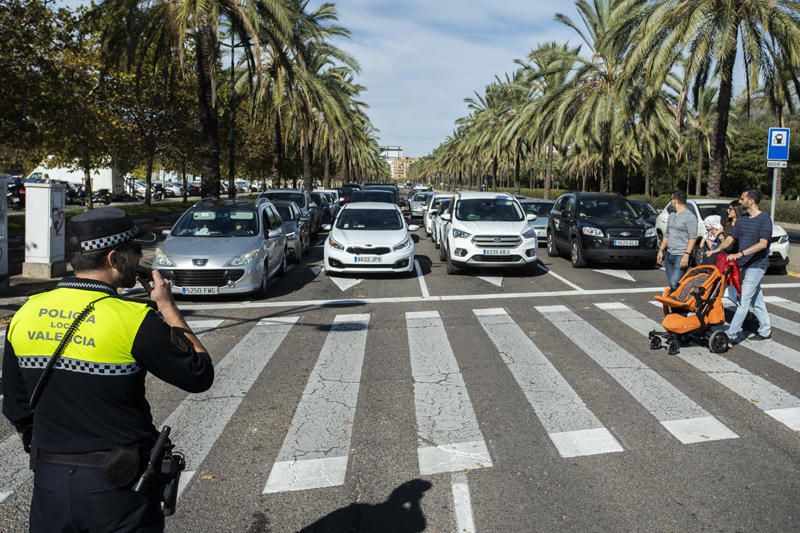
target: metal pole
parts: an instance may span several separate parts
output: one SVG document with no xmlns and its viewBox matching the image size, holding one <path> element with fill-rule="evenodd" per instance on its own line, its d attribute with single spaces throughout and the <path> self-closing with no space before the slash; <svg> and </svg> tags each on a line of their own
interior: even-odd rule
<svg viewBox="0 0 800 533">
<path fill-rule="evenodd" d="M 776 196 L 777 182 L 780 170 L 779 168 L 774 168 L 773 171 L 772 190 L 771 199 L 770 216 L 774 223 L 775 217 L 777 200 Z"/>
</svg>

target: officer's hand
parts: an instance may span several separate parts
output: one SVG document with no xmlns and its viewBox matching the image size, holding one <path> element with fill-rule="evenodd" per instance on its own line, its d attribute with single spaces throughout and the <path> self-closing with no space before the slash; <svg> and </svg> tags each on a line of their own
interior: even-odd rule
<svg viewBox="0 0 800 533">
<path fill-rule="evenodd" d="M 30 454 L 31 450 L 32 436 L 32 427 L 27 429 L 23 432 L 19 434 L 20 438 L 22 442 L 25 453 Z"/>
<path fill-rule="evenodd" d="M 162 276 L 158 270 L 153 270 L 152 273 L 153 278 L 152 283 L 146 282 L 143 284 L 149 296 L 156 304 L 165 303 L 170 303 L 174 302 L 171 290 L 171 285 L 169 281 Z"/>
</svg>

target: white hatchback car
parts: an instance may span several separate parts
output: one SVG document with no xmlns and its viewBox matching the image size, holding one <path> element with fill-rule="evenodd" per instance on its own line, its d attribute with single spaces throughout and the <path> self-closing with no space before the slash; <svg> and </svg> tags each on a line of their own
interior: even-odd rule
<svg viewBox="0 0 800 533">
<path fill-rule="evenodd" d="M 691 208 L 698 220 L 698 231 L 700 235 L 705 233 L 703 220 L 710 215 L 719 215 L 724 222 L 727 218 L 727 208 L 732 200 L 710 199 L 695 199 L 687 201 L 687 207 Z M 770 247 L 769 263 L 771 268 L 785 269 L 789 262 L 789 237 L 786 231 L 779 225 L 773 223 L 773 229 Z M 659 240 L 664 235 L 668 217 L 672 210 L 671 204 L 667 204 L 657 217 L 655 225 Z"/>
<path fill-rule="evenodd" d="M 322 227 L 331 231 L 324 245 L 324 262 L 326 273 L 414 272 L 414 244 L 410 232 L 418 230 L 420 226 L 414 225 L 407 226 L 401 211 L 395 204 L 372 202 L 347 203 L 339 213 L 333 225 Z"/>
<path fill-rule="evenodd" d="M 450 224 L 441 240 L 448 274 L 457 274 L 461 268 L 469 266 L 494 268 L 527 267 L 538 264 L 536 230 L 529 224 L 537 218 L 535 214 L 526 214 L 516 199 L 507 193 L 461 192 L 455 195 L 450 211 L 439 216 Z"/>
</svg>

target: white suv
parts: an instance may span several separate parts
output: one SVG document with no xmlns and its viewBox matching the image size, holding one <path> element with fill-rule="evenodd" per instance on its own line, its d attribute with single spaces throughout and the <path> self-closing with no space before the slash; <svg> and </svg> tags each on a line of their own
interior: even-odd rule
<svg viewBox="0 0 800 533">
<path fill-rule="evenodd" d="M 442 219 L 448 222 L 442 241 L 443 250 L 442 255 L 446 260 L 448 274 L 457 274 L 460 269 L 468 266 L 485 267 L 523 267 L 537 265 L 537 241 L 535 229 L 529 223 L 537 218 L 535 214 L 526 214 L 517 200 L 506 193 L 458 192 L 454 197 L 450 211 L 441 215 Z"/>
</svg>

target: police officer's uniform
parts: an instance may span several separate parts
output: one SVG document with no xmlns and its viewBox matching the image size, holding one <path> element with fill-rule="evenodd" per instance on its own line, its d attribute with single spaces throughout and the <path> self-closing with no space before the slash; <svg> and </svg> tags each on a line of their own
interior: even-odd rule
<svg viewBox="0 0 800 533">
<path fill-rule="evenodd" d="M 35 472 L 30 518 L 31 531 L 160 531 L 164 525 L 155 484 L 143 495 L 130 489 L 146 464 L 149 451 L 157 435 L 145 394 L 145 379 L 147 372 L 188 392 L 202 392 L 212 386 L 213 366 L 208 353 L 197 353 L 186 340 L 175 336 L 171 329 L 149 305 L 119 298 L 114 287 L 100 281 L 66 277 L 51 291 L 32 296 L 14 316 L 7 331 L 3 364 L 3 412 L 21 434 L 33 430 L 32 462 Z M 137 237 L 138 231 L 124 211 L 106 207 L 73 217 L 68 232 L 73 246 L 79 244 L 82 251 L 109 249 Z M 77 314 L 94 300 L 94 310 L 82 323 L 56 363 L 33 413 L 28 400 L 43 369 Z M 108 472 L 121 453 L 128 455 L 122 471 Z M 136 456 L 131 467 L 131 453 Z"/>
</svg>

